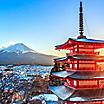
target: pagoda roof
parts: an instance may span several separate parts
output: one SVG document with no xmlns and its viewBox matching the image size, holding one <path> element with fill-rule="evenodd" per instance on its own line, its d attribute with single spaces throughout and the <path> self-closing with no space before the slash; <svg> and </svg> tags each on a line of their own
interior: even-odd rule
<svg viewBox="0 0 104 104">
<path fill-rule="evenodd" d="M 103 101 L 104 99 L 104 89 L 82 89 L 76 90 L 72 88 L 64 86 L 65 85 L 60 85 L 62 86 L 49 86 L 49 89 L 60 98 L 63 100 L 68 100 L 72 102 L 82 102 L 85 101 L 83 102 L 94 101 Z"/>
<path fill-rule="evenodd" d="M 62 71 L 58 72 L 52 72 L 52 75 L 63 78 L 67 78 L 68 77 L 69 78 L 82 80 L 81 79 L 83 80 L 86 79 L 96 79 L 101 78 L 99 79 L 104 79 L 104 72 L 98 71 Z"/>
<path fill-rule="evenodd" d="M 63 85 L 61 86 L 49 86 L 49 89 L 60 98 L 63 100 L 64 100 L 70 97 L 74 92 L 74 90 Z"/>
<path fill-rule="evenodd" d="M 77 42 L 81 42 L 94 43 L 104 43 L 104 40 L 98 40 L 92 39 L 83 38 L 79 39 L 73 39 L 76 40 Z"/>
<path fill-rule="evenodd" d="M 104 60 L 104 56 L 98 56 L 84 55 L 74 55 L 72 56 L 68 56 L 60 58 L 53 59 L 58 62 L 63 61 L 67 61 L 68 59 L 81 60 L 87 60 L 92 61 L 97 60 L 95 61 L 100 61 Z"/>
<path fill-rule="evenodd" d="M 94 44 L 98 45 L 101 44 L 99 45 L 103 44 L 104 45 L 104 40 L 97 40 L 93 39 L 81 38 L 80 39 L 76 38 L 78 39 L 70 38 L 69 37 L 68 41 L 63 44 L 55 46 L 57 51 L 58 48 L 58 50 L 63 49 L 69 49 L 70 47 L 75 45 L 79 43 L 86 43 L 93 44 L 94 46 Z M 104 47 L 104 46 L 101 46 L 100 48 Z M 73 45 L 73 43 L 74 43 L 74 44 Z M 96 48 L 96 47 L 95 46 L 95 48 Z M 99 48 L 100 47 L 98 47 L 98 48 Z"/>
</svg>

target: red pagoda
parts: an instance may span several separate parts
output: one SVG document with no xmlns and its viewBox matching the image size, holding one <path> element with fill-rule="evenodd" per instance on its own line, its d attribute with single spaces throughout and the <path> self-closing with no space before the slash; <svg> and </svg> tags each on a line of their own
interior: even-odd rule
<svg viewBox="0 0 104 104">
<path fill-rule="evenodd" d="M 69 53 L 66 54 L 66 57 L 54 59 L 54 66 L 51 72 L 50 79 L 50 84 L 49 89 L 61 99 L 65 101 L 65 104 L 104 104 L 104 68 L 101 67 L 101 63 L 102 65 L 104 61 L 104 56 L 100 56 L 99 53 L 98 49 L 104 48 L 104 40 L 98 40 L 85 38 L 87 37 L 83 35 L 83 13 L 82 2 L 80 2 L 80 11 L 79 18 L 80 16 L 79 27 L 80 27 L 79 30 L 80 35 L 75 39 L 71 38 L 68 39 L 68 41 L 61 45 L 56 46 L 56 50 L 69 50 Z"/>
</svg>

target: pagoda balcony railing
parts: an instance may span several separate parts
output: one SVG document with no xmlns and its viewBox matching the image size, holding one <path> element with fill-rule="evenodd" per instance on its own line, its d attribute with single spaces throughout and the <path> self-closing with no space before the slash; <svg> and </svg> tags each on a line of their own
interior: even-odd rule
<svg viewBox="0 0 104 104">
<path fill-rule="evenodd" d="M 79 89 L 82 88 L 80 89 L 91 88 L 92 90 L 92 86 L 94 88 L 104 88 L 104 80 L 100 78 L 96 79 L 84 79 L 86 80 L 74 79 L 66 78 L 65 82 L 64 83 L 65 86 Z"/>
<path fill-rule="evenodd" d="M 75 52 L 71 53 L 73 52 L 69 53 L 66 53 L 67 56 L 69 56 L 72 55 L 70 56 L 75 55 L 95 55 L 95 56 L 99 55 L 99 52 L 91 52 L 81 51 L 78 53 L 79 52 Z"/>
<path fill-rule="evenodd" d="M 96 70 L 100 71 L 102 69 L 97 69 L 92 67 L 88 68 L 85 67 L 81 68 L 72 68 L 68 67 L 67 66 L 66 71 L 69 71 L 74 70 L 72 71 L 76 70 L 80 70 L 81 72 L 81 70 L 83 71 L 86 70 L 84 71 L 89 70 L 95 71 Z"/>
</svg>

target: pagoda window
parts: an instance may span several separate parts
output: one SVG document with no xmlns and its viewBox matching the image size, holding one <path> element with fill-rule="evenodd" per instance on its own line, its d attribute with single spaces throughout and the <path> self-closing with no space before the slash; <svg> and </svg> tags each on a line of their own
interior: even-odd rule
<svg viewBox="0 0 104 104">
<path fill-rule="evenodd" d="M 96 66 L 97 70 L 104 71 L 104 62 L 97 62 Z"/>
<path fill-rule="evenodd" d="M 99 80 L 99 85 L 100 87 L 104 87 L 104 80 Z"/>
<path fill-rule="evenodd" d="M 70 59 L 68 59 L 69 64 L 70 63 Z"/>
<path fill-rule="evenodd" d="M 75 52 L 77 52 L 77 48 L 76 47 Z"/>
<path fill-rule="evenodd" d="M 74 64 L 74 68 L 77 68 L 78 65 L 76 64 Z"/>
<path fill-rule="evenodd" d="M 70 64 L 70 69 L 72 69 L 72 66 L 74 65 Z"/>
<path fill-rule="evenodd" d="M 75 79 L 73 83 L 75 87 L 76 85 L 77 87 L 77 81 Z"/>
</svg>

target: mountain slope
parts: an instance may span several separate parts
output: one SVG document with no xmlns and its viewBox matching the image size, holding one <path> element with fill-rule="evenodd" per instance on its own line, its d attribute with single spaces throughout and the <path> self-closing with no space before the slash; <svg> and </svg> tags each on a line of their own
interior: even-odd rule
<svg viewBox="0 0 104 104">
<path fill-rule="evenodd" d="M 18 43 L 18 44 L 13 45 L 3 49 L 0 51 L 0 64 L 29 64 L 44 65 L 52 65 L 52 61 L 54 57 L 55 58 L 54 56 L 42 54 L 35 51 L 29 48 L 23 44 L 22 43 Z"/>
</svg>

